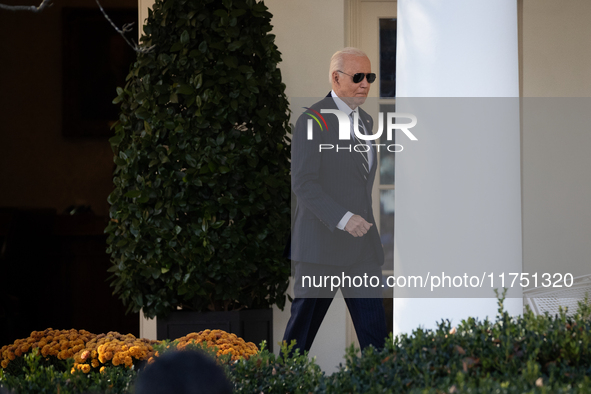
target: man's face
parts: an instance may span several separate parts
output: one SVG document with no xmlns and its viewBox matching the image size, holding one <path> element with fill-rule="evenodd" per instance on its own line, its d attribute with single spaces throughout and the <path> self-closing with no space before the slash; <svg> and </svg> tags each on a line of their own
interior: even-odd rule
<svg viewBox="0 0 591 394">
<path fill-rule="evenodd" d="M 352 76 L 357 73 L 371 73 L 371 65 L 370 60 L 366 57 L 362 57 L 351 55 L 345 55 L 343 59 L 343 66 L 340 72 L 333 73 L 333 89 L 338 96 L 353 109 L 365 102 L 370 88 L 370 84 L 365 76 L 360 83 L 354 83 Z"/>
</svg>

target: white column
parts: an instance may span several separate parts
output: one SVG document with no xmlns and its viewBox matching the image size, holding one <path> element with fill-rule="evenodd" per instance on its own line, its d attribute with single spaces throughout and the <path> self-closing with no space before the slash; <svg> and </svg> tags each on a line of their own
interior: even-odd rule
<svg viewBox="0 0 591 394">
<path fill-rule="evenodd" d="M 149 319 L 144 316 L 143 311 L 144 310 L 140 310 L 139 319 L 140 317 L 140 338 L 155 340 L 157 339 L 157 318 Z"/>
<path fill-rule="evenodd" d="M 397 69 L 397 97 L 519 97 L 518 64 L 517 0 L 452 0 L 441 2 L 430 0 L 398 0 Z"/>
<path fill-rule="evenodd" d="M 140 334 L 140 338 L 143 338 L 155 340 L 157 339 L 157 318 L 148 319 L 144 316 L 143 311 L 140 311 L 139 318 Z M 148 17 L 148 9 L 152 7 L 155 1 L 156 0 L 138 0 L 138 43 L 143 33 L 143 27 Z"/>
<path fill-rule="evenodd" d="M 398 0 L 397 112 L 423 111 L 427 108 L 441 108 L 442 114 L 418 113 L 417 141 L 410 141 L 397 131 L 397 142 L 403 144 L 405 149 L 396 156 L 396 172 L 395 275 L 404 275 L 423 267 L 433 275 L 445 271 L 470 270 L 472 274 L 522 272 L 519 107 L 517 12 L 516 0 Z M 451 319 L 453 326 L 469 316 L 494 319 L 497 307 L 495 298 L 396 298 L 394 302 L 394 334 L 409 333 L 418 326 L 433 328 L 440 319 Z M 523 302 L 519 296 L 505 300 L 505 308 L 512 314 L 521 314 Z M 486 100 L 504 109 L 504 113 L 495 114 L 490 118 L 486 113 Z M 449 123 L 466 120 L 473 123 L 453 128 Z M 500 119 L 507 119 L 503 127 L 487 127 Z M 413 108 L 413 99 L 406 98 L 426 98 Z M 483 110 L 482 116 L 467 110 L 467 102 L 474 111 Z M 429 123 L 439 118 L 450 122 Z M 478 98 L 473 100 L 451 99 L 462 97 Z M 496 276 L 495 288 L 500 282 Z"/>
</svg>

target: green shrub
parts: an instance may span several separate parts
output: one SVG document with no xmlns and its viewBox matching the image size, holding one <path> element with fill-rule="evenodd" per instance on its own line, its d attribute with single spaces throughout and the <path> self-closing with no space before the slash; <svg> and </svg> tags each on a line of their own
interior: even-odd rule
<svg viewBox="0 0 591 394">
<path fill-rule="evenodd" d="M 149 14 L 141 40 L 143 45 L 155 47 L 151 52 L 138 54 L 124 89 L 118 88 L 118 97 L 113 101 L 121 104 L 120 121 L 115 125 L 116 135 L 110 140 L 115 156 L 114 190 L 109 197 L 111 221 L 107 228 L 113 290 L 130 309 L 136 312 L 142 309 L 146 317 L 165 316 L 178 306 L 196 311 L 267 308 L 275 303 L 283 309 L 290 270 L 288 261 L 282 256 L 290 225 L 290 196 L 289 151 L 285 138 L 289 128 L 289 111 L 278 63 L 281 59 L 271 32 L 271 15 L 263 3 L 252 0 L 157 0 Z"/>
<path fill-rule="evenodd" d="M 417 329 L 410 335 L 405 334 L 386 341 L 386 348 L 379 352 L 372 348 L 366 349 L 360 357 L 351 347 L 347 352 L 346 365 L 326 380 L 321 392 L 332 393 L 363 393 L 367 392 L 386 393 L 474 392 L 485 393 L 498 391 L 507 393 L 536 392 L 567 392 L 572 388 L 573 392 L 591 387 L 588 377 L 591 373 L 591 308 L 587 301 L 580 304 L 579 311 L 575 316 L 568 318 L 564 310 L 557 316 L 535 316 L 529 308 L 523 316 L 511 317 L 503 309 L 504 298 L 500 298 L 496 322 L 482 321 L 472 318 L 465 320 L 453 331 L 449 321 L 442 321 L 436 330 Z"/>
<path fill-rule="evenodd" d="M 184 351 L 200 351 L 217 360 L 218 364 L 223 367 L 228 378 L 234 386 L 234 391 L 238 393 L 308 393 L 314 391 L 323 377 L 323 373 L 317 365 L 305 355 L 299 354 L 299 350 L 292 351 L 295 344 L 295 340 L 289 347 L 286 343 L 282 344 L 279 356 L 269 352 L 264 341 L 260 345 L 259 353 L 247 359 L 241 359 L 235 362 L 232 361 L 230 355 L 224 355 L 216 357 L 217 347 L 209 347 L 204 343 L 190 343 L 184 346 Z M 177 341 L 166 341 L 154 346 L 159 355 L 177 351 Z"/>
<path fill-rule="evenodd" d="M 521 317 L 511 317 L 503 309 L 503 298 L 499 299 L 498 314 L 494 322 L 469 318 L 453 329 L 448 321 L 442 321 L 435 330 L 416 329 L 410 334 L 388 339 L 385 349 L 378 351 L 371 347 L 358 354 L 352 347 L 347 350 L 346 361 L 332 376 L 325 376 L 315 362 L 293 350 L 293 345 L 282 344 L 280 356 L 275 356 L 261 345 L 261 351 L 250 359 L 231 362 L 228 355 L 218 360 L 238 393 L 335 393 L 409 393 L 413 394 L 472 393 L 484 394 L 493 393 L 519 394 L 524 393 L 591 393 L 591 307 L 587 301 L 580 303 L 578 312 L 570 318 L 564 311 L 555 316 L 544 315 L 536 316 L 529 310 Z M 24 393 L 58 393 L 78 393 L 95 391 L 128 393 L 136 372 L 120 367 L 108 367 L 105 374 L 92 373 L 86 375 L 80 372 L 70 375 L 71 364 L 47 364 L 35 351 L 23 357 L 22 372 L 0 370 L 0 386 Z M 202 350 L 213 356 L 216 349 L 208 348 L 203 344 L 187 344 L 186 349 Z M 174 342 L 166 342 L 157 348 L 160 353 L 176 348 Z"/>
<path fill-rule="evenodd" d="M 4 373 L 4 376 L 24 377 L 26 374 L 31 372 L 31 365 L 33 365 L 37 368 L 45 368 L 46 370 L 61 371 L 68 371 L 71 367 L 69 361 L 59 359 L 56 357 L 41 357 L 41 356 L 30 359 L 31 355 L 39 352 L 39 349 L 32 349 L 30 352 L 20 357 L 17 357 L 7 365 L 5 369 L 0 369 L 0 374 Z"/>
<path fill-rule="evenodd" d="M 19 394 L 35 394 L 39 393 L 54 394 L 73 394 L 97 392 L 104 393 L 131 393 L 133 380 L 137 374 L 134 370 L 121 367 L 106 367 L 103 373 L 93 372 L 86 374 L 77 370 L 73 375 L 70 371 L 73 365 L 73 360 L 64 363 L 62 368 L 59 364 L 48 364 L 35 348 L 34 351 L 22 357 L 21 370 L 10 373 L 0 369 L 0 387 L 5 388 Z"/>
<path fill-rule="evenodd" d="M 311 393 L 319 386 L 321 380 L 324 376 L 319 367 L 313 360 L 309 360 L 307 356 L 299 354 L 299 349 L 292 352 L 295 342 L 288 346 L 286 342 L 282 344 L 279 356 L 276 356 L 265 348 L 265 342 L 261 346 L 261 351 L 247 360 L 241 360 L 231 365 L 229 375 L 235 387 L 235 393 Z"/>
</svg>

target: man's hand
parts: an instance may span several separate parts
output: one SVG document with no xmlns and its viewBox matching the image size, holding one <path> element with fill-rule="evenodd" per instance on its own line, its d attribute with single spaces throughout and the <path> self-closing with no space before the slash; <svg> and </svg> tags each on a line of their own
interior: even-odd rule
<svg viewBox="0 0 591 394">
<path fill-rule="evenodd" d="M 366 234 L 373 224 L 368 222 L 359 215 L 353 215 L 349 220 L 346 225 L 344 229 L 346 231 L 355 237 L 360 237 Z"/>
</svg>

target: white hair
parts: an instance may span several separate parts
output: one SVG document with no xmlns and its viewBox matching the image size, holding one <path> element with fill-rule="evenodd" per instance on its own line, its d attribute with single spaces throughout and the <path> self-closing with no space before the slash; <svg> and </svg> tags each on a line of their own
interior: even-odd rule
<svg viewBox="0 0 591 394">
<path fill-rule="evenodd" d="M 334 53 L 331 58 L 329 72 L 329 81 L 332 85 L 333 79 L 333 73 L 338 70 L 342 70 L 343 66 L 344 60 L 345 55 L 351 55 L 359 57 L 367 57 L 366 53 L 358 48 L 351 47 L 347 47 L 343 49 Z"/>
</svg>

